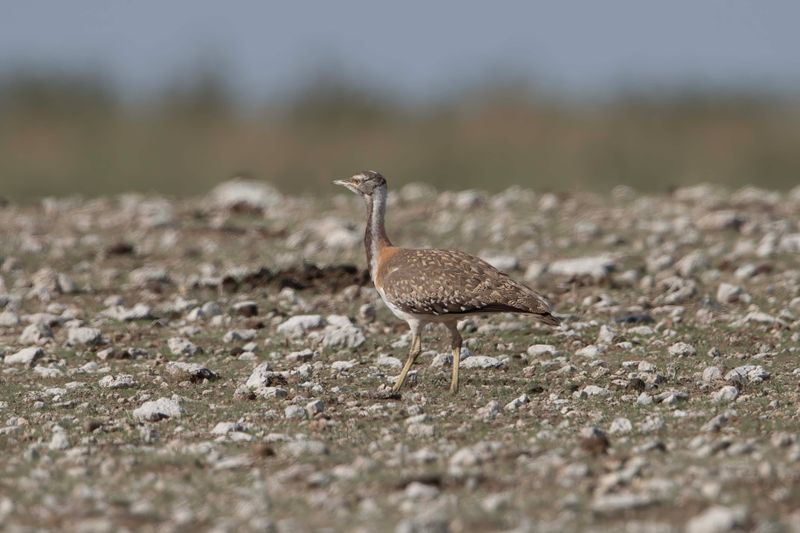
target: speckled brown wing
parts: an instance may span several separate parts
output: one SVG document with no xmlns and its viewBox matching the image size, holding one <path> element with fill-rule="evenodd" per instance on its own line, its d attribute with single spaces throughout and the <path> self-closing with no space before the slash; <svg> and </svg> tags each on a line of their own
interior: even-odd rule
<svg viewBox="0 0 800 533">
<path fill-rule="evenodd" d="M 535 314 L 540 321 L 556 325 L 559 321 L 550 315 L 550 307 L 543 297 L 528 287 L 516 282 L 481 259 L 459 251 L 423 249 L 400 249 L 380 265 L 378 282 L 387 299 L 402 310 L 409 313 L 438 315 L 492 312 L 514 312 Z"/>
</svg>

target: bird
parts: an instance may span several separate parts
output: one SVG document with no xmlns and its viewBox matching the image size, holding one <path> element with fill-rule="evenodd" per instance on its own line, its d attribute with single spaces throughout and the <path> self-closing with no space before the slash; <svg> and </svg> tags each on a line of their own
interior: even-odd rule
<svg viewBox="0 0 800 533">
<path fill-rule="evenodd" d="M 551 306 L 543 296 L 532 289 L 514 280 L 482 259 L 461 251 L 438 249 L 416 249 L 393 246 L 386 233 L 385 220 L 388 191 L 387 180 L 378 172 L 367 169 L 346 179 L 334 180 L 334 184 L 344 187 L 362 197 L 366 205 L 367 217 L 364 239 L 367 263 L 371 280 L 383 301 L 393 314 L 408 324 L 411 335 L 410 349 L 404 365 L 391 391 L 395 394 L 401 389 L 413 364 L 421 351 L 421 332 L 427 324 L 440 323 L 447 327 L 451 335 L 452 365 L 450 392 L 454 394 L 459 391 L 459 372 L 462 338 L 456 324 L 470 315 L 505 312 L 526 314 L 547 325 L 558 326 L 561 321 L 551 313 Z"/>
</svg>

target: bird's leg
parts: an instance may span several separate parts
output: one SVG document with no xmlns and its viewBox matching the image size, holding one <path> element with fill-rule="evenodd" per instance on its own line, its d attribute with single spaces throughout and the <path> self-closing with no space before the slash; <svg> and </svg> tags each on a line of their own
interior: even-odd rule
<svg viewBox="0 0 800 533">
<path fill-rule="evenodd" d="M 462 338 L 457 328 L 457 322 L 447 323 L 448 328 L 451 332 L 452 364 L 452 372 L 450 392 L 454 394 L 458 392 L 459 384 L 459 376 L 460 354 L 462 343 Z"/>
<path fill-rule="evenodd" d="M 416 358 L 421 353 L 421 343 L 420 326 L 419 322 L 409 322 L 412 336 L 411 344 L 407 359 L 397 380 L 392 388 L 392 392 L 396 392 L 401 388 L 405 381 L 408 373 Z"/>
</svg>

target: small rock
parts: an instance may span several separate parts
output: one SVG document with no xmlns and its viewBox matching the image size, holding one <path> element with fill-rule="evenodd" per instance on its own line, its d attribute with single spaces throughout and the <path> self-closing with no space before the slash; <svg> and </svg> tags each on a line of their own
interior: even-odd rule
<svg viewBox="0 0 800 533">
<path fill-rule="evenodd" d="M 770 378 L 770 373 L 765 370 L 761 365 L 743 365 L 732 370 L 725 375 L 725 379 L 730 382 L 741 384 L 747 383 L 756 384 L 761 383 Z"/>
<path fill-rule="evenodd" d="M 70 447 L 70 445 L 67 434 L 64 428 L 57 425 L 53 427 L 53 431 L 51 439 L 47 447 L 51 450 L 62 450 L 66 449 Z"/>
<path fill-rule="evenodd" d="M 584 395 L 591 397 L 606 397 L 610 395 L 609 389 L 595 385 L 586 385 L 581 391 Z"/>
<path fill-rule="evenodd" d="M 314 400 L 305 405 L 305 410 L 310 418 L 313 418 L 314 416 L 323 412 L 325 407 L 323 402 L 320 400 Z"/>
<path fill-rule="evenodd" d="M 622 434 L 626 434 L 631 432 L 633 427 L 629 419 L 621 417 L 614 419 L 611 424 L 609 429 L 609 433 L 613 435 Z"/>
<path fill-rule="evenodd" d="M 320 315 L 298 315 L 290 318 L 278 326 L 277 331 L 286 336 L 292 338 L 298 338 L 304 335 L 308 330 L 317 329 L 324 327 L 326 323 L 324 318 Z"/>
<path fill-rule="evenodd" d="M 747 510 L 743 507 L 728 507 L 716 505 L 707 509 L 698 515 L 690 519 L 686 526 L 686 533 L 722 533 L 736 529 L 745 527 L 747 520 Z"/>
<path fill-rule="evenodd" d="M 691 345 L 687 343 L 683 342 L 678 342 L 671 345 L 668 350 L 669 354 L 673 356 L 682 357 L 694 356 L 696 353 L 696 349 Z"/>
<path fill-rule="evenodd" d="M 721 283 L 718 288 L 716 295 L 716 300 L 722 304 L 728 304 L 743 301 L 747 303 L 749 299 L 744 291 L 740 287 L 726 283 Z"/>
<path fill-rule="evenodd" d="M 711 383 L 722 380 L 722 372 L 718 367 L 714 366 L 710 366 L 705 368 L 702 375 L 702 380 L 707 383 Z"/>
<path fill-rule="evenodd" d="M 134 418 L 141 421 L 158 421 L 167 418 L 179 418 L 186 412 L 176 400 L 162 397 L 156 400 L 148 401 L 144 402 L 141 406 L 133 411 Z"/>
<path fill-rule="evenodd" d="M 136 386 L 137 384 L 133 376 L 128 374 L 120 374 L 115 376 L 107 375 L 100 379 L 98 383 L 100 387 L 111 389 L 131 388 Z"/>
<path fill-rule="evenodd" d="M 285 451 L 294 457 L 298 457 L 306 455 L 323 455 L 328 454 L 328 449 L 324 442 L 313 440 L 296 440 L 287 443 L 284 447 Z"/>
<path fill-rule="evenodd" d="M 544 355 L 549 355 L 555 357 L 561 354 L 559 351 L 554 345 L 546 344 L 536 344 L 528 347 L 527 354 L 532 357 L 538 357 Z"/>
<path fill-rule="evenodd" d="M 305 419 L 308 414 L 304 408 L 300 406 L 296 405 L 288 405 L 284 410 L 284 414 L 285 418 L 290 419 Z"/>
<path fill-rule="evenodd" d="M 522 394 L 522 395 L 516 398 L 504 406 L 504 411 L 516 411 L 525 404 L 529 402 L 529 398 L 526 394 Z"/>
<path fill-rule="evenodd" d="M 726 386 L 712 394 L 712 398 L 715 403 L 728 403 L 734 401 L 738 397 L 739 393 L 737 388 L 733 386 Z"/>
<path fill-rule="evenodd" d="M 571 277 L 579 277 L 586 276 L 598 280 L 606 279 L 617 267 L 616 262 L 608 256 L 592 256 L 579 258 L 559 260 L 554 262 L 549 265 L 548 270 L 551 273 Z"/>
<path fill-rule="evenodd" d="M 239 432 L 246 432 L 246 427 L 242 424 L 238 422 L 218 422 L 211 431 L 212 434 L 217 435 L 225 435 L 230 433 Z"/>
<path fill-rule="evenodd" d="M 36 322 L 25 327 L 19 338 L 19 342 L 22 344 L 42 344 L 49 339 L 53 339 L 53 334 L 52 330 L 48 324 L 41 322 Z"/>
<path fill-rule="evenodd" d="M 348 360 L 346 361 L 342 360 L 339 361 L 334 361 L 331 365 L 332 369 L 338 372 L 346 371 L 356 366 L 358 361 L 352 360 Z"/>
<path fill-rule="evenodd" d="M 172 354 L 178 356 L 194 356 L 200 353 L 200 349 L 192 342 L 182 337 L 173 337 L 168 340 L 168 346 Z"/>
<path fill-rule="evenodd" d="M 178 362 L 168 362 L 165 368 L 168 374 L 174 378 L 183 381 L 187 380 L 193 383 L 199 382 L 205 380 L 213 380 L 219 377 L 216 373 L 201 365 L 196 363 Z"/>
<path fill-rule="evenodd" d="M 96 346 L 102 344 L 104 341 L 101 331 L 97 328 L 85 327 L 77 327 L 68 330 L 68 337 L 67 344 L 71 346 Z"/>
<path fill-rule="evenodd" d="M 398 368 L 402 367 L 403 363 L 398 358 L 389 356 L 380 356 L 376 362 L 377 366 L 383 367 L 394 368 Z"/>
<path fill-rule="evenodd" d="M 237 329 L 228 331 L 223 337 L 223 341 L 227 343 L 242 342 L 246 342 L 251 341 L 255 338 L 257 333 L 255 329 Z"/>
<path fill-rule="evenodd" d="M 603 350 L 598 346 L 594 344 L 590 344 L 576 351 L 575 355 L 583 357 L 591 358 L 595 358 L 602 354 Z"/>
<path fill-rule="evenodd" d="M 242 301 L 234 304 L 232 308 L 234 314 L 241 316 L 248 317 L 253 317 L 258 315 L 258 304 L 254 301 Z"/>
<path fill-rule="evenodd" d="M 460 361 L 459 367 L 467 369 L 483 369 L 498 368 L 503 366 L 503 362 L 496 358 L 487 356 L 474 355 Z"/>
<path fill-rule="evenodd" d="M 3 359 L 4 364 L 14 364 L 25 365 L 30 367 L 34 366 L 35 362 L 45 356 L 44 350 L 38 347 L 27 347 L 11 355 L 7 356 Z"/>
</svg>

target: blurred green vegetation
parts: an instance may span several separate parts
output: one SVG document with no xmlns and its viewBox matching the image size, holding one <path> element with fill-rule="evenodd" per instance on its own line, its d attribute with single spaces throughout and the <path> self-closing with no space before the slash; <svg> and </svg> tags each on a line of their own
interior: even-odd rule
<svg viewBox="0 0 800 533">
<path fill-rule="evenodd" d="M 0 195 L 21 201 L 44 195 L 84 194 L 93 195 L 131 191 L 158 192 L 179 196 L 201 194 L 219 182 L 242 172 L 271 182 L 285 192 L 328 194 L 330 180 L 368 167 L 382 171 L 393 184 L 424 180 L 442 189 L 480 188 L 495 191 L 517 184 L 541 190 L 606 190 L 621 183 L 642 190 L 666 190 L 684 184 L 711 182 L 734 187 L 747 184 L 784 189 L 800 184 L 800 107 L 797 101 L 744 94 L 717 94 L 693 90 L 665 95 L 624 94 L 611 101 L 583 103 L 539 95 L 524 84 L 508 84 L 468 91 L 443 101 L 411 104 L 332 78 L 318 78 L 289 98 L 246 111 L 237 105 L 221 78 L 210 73 L 168 88 L 145 103 L 123 102 L 102 78 L 84 75 L 51 77 L 19 73 L 0 79 Z"/>
</svg>

